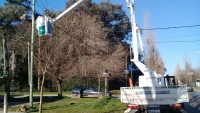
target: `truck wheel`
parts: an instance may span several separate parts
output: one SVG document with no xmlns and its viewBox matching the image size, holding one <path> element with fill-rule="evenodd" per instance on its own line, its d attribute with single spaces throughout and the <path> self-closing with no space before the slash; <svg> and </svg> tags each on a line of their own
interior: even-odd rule
<svg viewBox="0 0 200 113">
<path fill-rule="evenodd" d="M 137 109 L 139 110 L 134 113 L 142 113 L 142 110 L 141 109 Z"/>
<path fill-rule="evenodd" d="M 146 109 L 142 109 L 138 112 L 141 113 L 147 113 L 147 110 Z"/>
<path fill-rule="evenodd" d="M 146 108 L 144 111 L 143 109 L 143 113 L 147 113 L 147 112 Z"/>
<path fill-rule="evenodd" d="M 185 108 L 184 103 L 181 103 L 181 107 L 185 110 Z"/>
</svg>

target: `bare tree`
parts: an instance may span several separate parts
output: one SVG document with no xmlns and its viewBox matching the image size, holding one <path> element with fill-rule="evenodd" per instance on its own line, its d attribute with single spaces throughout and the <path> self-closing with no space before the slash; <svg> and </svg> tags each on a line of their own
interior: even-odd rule
<svg viewBox="0 0 200 113">
<path fill-rule="evenodd" d="M 195 69 L 195 73 L 194 77 L 195 81 L 196 79 L 200 79 L 200 61 L 199 64 L 197 68 Z"/>
<path fill-rule="evenodd" d="M 45 79 L 47 79 L 51 77 L 50 74 L 51 70 L 53 70 L 52 66 L 53 67 L 57 63 L 63 65 L 64 63 L 65 62 L 60 63 L 60 61 L 64 60 L 62 58 L 66 56 L 63 56 L 62 52 L 63 42 L 58 38 L 44 38 L 43 36 L 43 39 L 41 41 L 42 44 L 40 45 L 41 51 L 42 54 L 40 55 L 39 60 L 37 57 L 36 60 L 38 60 L 40 63 L 40 65 L 38 65 L 41 72 L 42 79 L 40 89 L 40 103 L 39 112 L 41 113 L 42 111 L 42 105 L 43 103 L 42 104 L 43 91 L 44 83 Z M 59 67 L 58 67 L 55 69 L 63 68 L 65 67 L 61 66 Z M 55 60 L 56 58 L 56 62 Z"/>
<path fill-rule="evenodd" d="M 193 68 L 192 70 L 192 66 L 189 56 L 186 54 L 185 53 L 184 60 L 184 67 L 185 71 L 184 69 L 185 73 L 185 76 L 187 81 L 186 82 L 187 84 L 191 84 L 192 82 L 192 77 L 194 73 Z"/>
<path fill-rule="evenodd" d="M 155 40 L 156 42 L 155 36 L 153 32 L 154 31 L 148 30 L 146 32 L 147 51 L 147 53 L 145 61 L 147 66 L 156 71 L 157 73 L 164 74 L 164 63 L 162 59 L 162 56 L 161 56 L 159 51 L 156 45 Z M 146 29 L 150 29 L 151 28 L 150 23 L 149 24 L 150 18 L 149 13 L 145 13 L 145 27 Z"/>
<path fill-rule="evenodd" d="M 176 84 L 182 84 L 181 81 L 181 76 L 180 78 L 181 72 L 180 66 L 181 65 L 177 64 L 176 69 L 174 75 L 176 78 Z"/>
<path fill-rule="evenodd" d="M 177 83 L 184 84 L 192 84 L 194 79 L 196 78 L 196 75 L 198 75 L 196 71 L 193 69 L 188 55 L 186 54 L 185 53 L 184 60 L 184 65 L 182 69 L 179 65 L 179 64 L 177 65 L 176 70 L 174 75 L 176 76 L 176 80 L 180 81 Z"/>
<path fill-rule="evenodd" d="M 107 33 L 102 30 L 101 21 L 97 18 L 93 17 L 93 16 L 82 13 L 78 13 L 76 14 L 72 14 L 67 16 L 63 18 L 54 25 L 54 36 L 49 39 L 44 39 L 41 42 L 41 52 L 40 61 L 41 67 L 37 67 L 42 71 L 44 78 L 44 71 L 46 80 L 48 78 L 56 81 L 58 90 L 58 95 L 62 97 L 62 82 L 63 80 L 77 75 L 81 77 L 90 76 L 98 77 L 107 69 L 111 74 L 112 72 L 112 77 L 123 77 L 122 73 L 125 66 L 125 62 L 123 62 L 124 58 L 128 53 L 128 48 L 124 43 L 119 43 L 114 46 L 110 46 L 109 42 L 106 38 Z M 41 89 L 43 86 L 41 84 Z"/>
</svg>

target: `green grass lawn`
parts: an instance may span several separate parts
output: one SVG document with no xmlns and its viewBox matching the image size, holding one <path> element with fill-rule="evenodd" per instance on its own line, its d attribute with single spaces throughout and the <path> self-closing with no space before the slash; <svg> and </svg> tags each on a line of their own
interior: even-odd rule
<svg viewBox="0 0 200 113">
<path fill-rule="evenodd" d="M 110 92 L 114 95 L 120 95 L 120 90 L 113 90 Z"/>
<path fill-rule="evenodd" d="M 193 87 L 194 89 L 194 91 L 199 91 L 200 93 L 200 87 Z"/>
<path fill-rule="evenodd" d="M 47 97 L 43 98 L 43 113 L 76 113 L 74 112 L 83 113 L 121 113 L 125 111 L 127 107 L 126 108 L 126 104 L 120 102 L 120 100 L 108 97 L 104 97 L 100 99 L 96 98 L 77 98 L 61 97 L 57 97 L 49 98 Z M 29 109 L 28 108 L 27 113 L 35 113 L 39 111 L 39 104 L 34 104 L 34 105 L 33 109 Z M 28 97 L 21 99 L 11 99 L 11 101 L 15 102 L 19 101 L 23 101 L 28 102 Z M 12 108 L 8 108 L 8 111 L 16 111 L 17 107 L 10 107 Z M 33 101 L 35 102 L 39 101 L 39 99 L 34 98 Z M 28 104 L 27 106 L 29 106 Z"/>
</svg>

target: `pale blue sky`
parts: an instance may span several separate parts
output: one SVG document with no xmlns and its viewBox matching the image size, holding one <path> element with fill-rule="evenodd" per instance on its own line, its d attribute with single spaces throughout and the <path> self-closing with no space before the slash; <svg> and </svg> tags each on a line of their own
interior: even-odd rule
<svg viewBox="0 0 200 113">
<path fill-rule="evenodd" d="M 200 9 L 199 4 L 200 4 L 200 0 L 135 0 L 136 23 L 142 28 L 144 28 L 144 14 L 147 10 L 150 13 L 151 17 L 150 23 L 152 28 L 159 28 L 176 27 L 185 26 L 200 25 Z M 187 53 L 193 67 L 193 68 L 197 68 L 200 64 L 200 54 L 196 54 L 197 51 L 200 51 L 200 26 L 192 27 L 174 29 L 154 30 L 153 31 L 156 38 L 156 43 L 165 64 L 166 69 L 168 74 L 173 75 L 177 64 L 180 64 L 181 67 L 184 67 L 184 57 Z M 44 8 L 45 7 L 49 8 L 56 11 L 65 9 L 65 4 L 67 0 L 37 0 L 36 11 L 42 13 L 42 9 L 40 7 Z M 126 0 L 110 0 L 111 3 L 116 4 L 121 4 L 129 17 L 130 17 L 130 12 L 126 5 Z M 4 0 L 0 0 L 0 6 L 3 6 Z M 100 2 L 106 0 L 93 0 L 93 2 Z M 146 38 L 143 36 L 143 40 Z"/>
</svg>

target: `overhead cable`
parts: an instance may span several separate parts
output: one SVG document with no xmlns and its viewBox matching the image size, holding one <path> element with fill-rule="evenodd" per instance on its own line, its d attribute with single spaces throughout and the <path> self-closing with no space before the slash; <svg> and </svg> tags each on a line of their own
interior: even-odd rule
<svg viewBox="0 0 200 113">
<path fill-rule="evenodd" d="M 146 43 L 170 43 L 175 42 L 175 43 L 179 42 L 177 43 L 182 42 L 199 42 L 200 40 L 192 40 L 190 41 L 169 41 L 157 42 L 143 42 Z"/>
<path fill-rule="evenodd" d="M 157 28 L 143 29 L 140 30 L 159 30 L 172 29 L 184 28 L 195 27 L 200 27 L 200 25 L 191 25 L 189 26 L 179 26 L 169 27 Z"/>
<path fill-rule="evenodd" d="M 190 51 L 199 51 L 200 49 L 191 49 L 189 50 L 180 50 L 174 51 L 162 52 L 159 53 L 168 53 L 177 52 Z"/>
<path fill-rule="evenodd" d="M 169 36 L 167 37 L 155 38 L 158 39 L 171 38 L 186 37 L 189 37 L 196 36 L 200 35 L 200 34 L 190 34 L 192 35 L 187 35 L 175 36 Z"/>
</svg>

